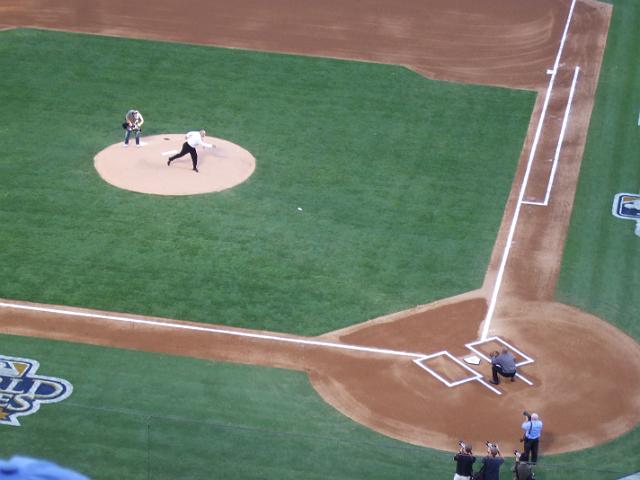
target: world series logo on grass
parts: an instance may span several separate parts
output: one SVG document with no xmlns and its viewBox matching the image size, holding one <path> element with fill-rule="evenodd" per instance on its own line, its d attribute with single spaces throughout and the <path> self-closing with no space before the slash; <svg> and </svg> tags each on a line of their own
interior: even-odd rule
<svg viewBox="0 0 640 480">
<path fill-rule="evenodd" d="M 21 426 L 18 417 L 32 414 L 38 411 L 42 403 L 57 403 L 69 397 L 74 389 L 67 380 L 52 377 L 37 375 L 35 374 L 40 365 L 36 360 L 0 355 L 0 425 Z"/>
<path fill-rule="evenodd" d="M 614 198 L 612 210 L 613 215 L 619 218 L 640 221 L 640 194 L 624 193 L 617 193 Z"/>
</svg>

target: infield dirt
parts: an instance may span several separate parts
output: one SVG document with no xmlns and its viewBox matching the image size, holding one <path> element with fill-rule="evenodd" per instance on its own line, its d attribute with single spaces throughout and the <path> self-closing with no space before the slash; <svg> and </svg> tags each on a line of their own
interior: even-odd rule
<svg viewBox="0 0 640 480">
<path fill-rule="evenodd" d="M 0 309 L 2 332 L 304 370 L 322 397 L 346 415 L 374 429 L 404 441 L 449 450 L 461 436 L 479 444 L 489 436 L 501 444 L 517 446 L 519 416 L 524 409 L 535 409 L 545 421 L 544 453 L 575 450 L 605 442 L 633 428 L 640 419 L 640 346 L 632 339 L 598 318 L 553 300 L 611 14 L 611 7 L 589 0 L 576 1 L 526 189 L 525 201 L 537 201 L 544 193 L 559 136 L 576 66 L 581 68 L 549 205 L 522 204 L 489 332 L 520 348 L 537 361 L 521 370 L 535 385 L 529 386 L 521 381 L 500 385 L 501 397 L 475 381 L 450 389 L 415 365 L 411 358 L 370 351 L 347 350 L 314 345 L 135 324 L 11 308 Z M 477 291 L 326 334 L 317 340 L 339 344 L 428 353 L 446 350 L 459 357 L 470 353 L 463 345 L 478 338 L 498 274 L 549 84 L 549 73 L 561 43 L 572 3 L 567 0 L 539 0 L 535 2 L 444 0 L 398 2 L 367 0 L 358 4 L 333 0 L 326 2 L 197 1 L 194 6 L 200 13 L 199 23 L 207 28 L 190 28 L 191 20 L 182 14 L 182 4 L 174 0 L 139 1 L 135 14 L 126 15 L 129 3 L 122 0 L 86 7 L 82 0 L 23 1 L 9 0 L 3 8 L 3 26 L 37 27 L 400 64 L 433 78 L 532 89 L 539 93 L 484 284 Z M 619 362 L 619 351 L 625 351 L 625 364 Z M 486 363 L 479 370 L 488 375 Z M 55 318 L 57 329 L 49 328 Z"/>
<path fill-rule="evenodd" d="M 122 143 L 113 144 L 98 153 L 94 160 L 95 168 L 105 181 L 119 188 L 144 193 L 163 195 L 189 195 L 222 191 L 238 185 L 248 179 L 255 170 L 256 160 L 250 152 L 240 146 L 226 140 L 207 136 L 205 141 L 215 147 L 211 149 L 199 147 L 197 173 L 192 170 L 192 161 L 189 154 L 174 160 L 171 166 L 167 165 L 167 159 L 181 149 L 185 139 L 184 134 L 167 134 L 144 136 L 140 147 L 132 145 L 125 148 Z"/>
</svg>

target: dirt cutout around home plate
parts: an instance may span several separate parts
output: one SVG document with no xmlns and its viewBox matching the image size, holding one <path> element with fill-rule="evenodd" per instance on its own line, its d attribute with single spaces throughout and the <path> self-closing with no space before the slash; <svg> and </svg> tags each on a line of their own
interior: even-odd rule
<svg viewBox="0 0 640 480">
<path fill-rule="evenodd" d="M 185 140 L 184 134 L 163 134 L 141 138 L 140 147 L 136 146 L 133 139 L 126 148 L 123 143 L 114 144 L 99 152 L 94 159 L 94 165 L 100 176 L 107 182 L 119 188 L 142 193 L 165 195 L 190 195 L 222 191 L 233 187 L 247 180 L 255 170 L 256 164 L 255 157 L 247 150 L 231 142 L 216 137 L 207 137 L 203 140 L 215 147 L 210 149 L 198 147 L 198 172 L 193 171 L 191 156 L 187 154 L 167 164 L 170 156 L 179 152 Z"/>
<path fill-rule="evenodd" d="M 130 37 L 162 39 L 213 45 L 400 64 L 434 78 L 536 90 L 538 96 L 483 285 L 475 291 L 377 319 L 312 339 L 293 336 L 128 315 L 113 320 L 112 313 L 14 303 L 0 310 L 1 332 L 212 359 L 304 370 L 321 396 L 344 414 L 380 432 L 411 443 L 443 449 L 454 449 L 460 437 L 480 446 L 486 438 L 499 442 L 505 451 L 519 446 L 521 412 L 525 409 L 539 411 L 545 423 L 541 449 L 544 454 L 571 451 L 603 443 L 633 428 L 640 420 L 640 345 L 621 331 L 590 314 L 553 301 L 612 10 L 612 6 L 589 0 L 486 0 L 425 0 L 297 1 L 256 2 L 252 0 L 197 2 L 198 27 L 193 28 L 193 18 L 184 15 L 184 4 L 176 0 L 139 0 L 135 14 L 126 14 L 129 4 L 124 0 L 96 3 L 87 9 L 84 0 L 6 0 L 2 23 L 7 26 L 32 26 Z M 504 275 L 489 333 L 507 341 L 536 360 L 521 371 L 534 385 L 519 380 L 498 386 L 499 395 L 476 380 L 450 388 L 415 363 L 421 356 L 445 350 L 458 360 L 472 353 L 465 345 L 479 338 L 500 271 Z M 440 357 L 428 364 L 453 381 L 465 374 L 447 357 Z M 551 162 L 557 145 L 563 147 L 548 204 L 541 197 L 549 184 Z M 188 157 L 165 172 L 193 180 Z M 571 94 L 575 94 L 568 123 L 562 124 Z M 485 378 L 490 374 L 487 362 L 475 367 Z M 147 175 L 163 164 L 155 155 Z M 526 177 L 526 205 L 518 195 Z M 519 207 L 521 213 L 518 225 L 511 223 Z M 509 261 L 502 265 L 506 247 L 510 247 Z M 203 168 L 215 158 L 203 155 Z M 560 131 L 565 132 L 564 143 L 558 143 Z M 480 348 L 496 348 L 495 341 Z"/>
</svg>

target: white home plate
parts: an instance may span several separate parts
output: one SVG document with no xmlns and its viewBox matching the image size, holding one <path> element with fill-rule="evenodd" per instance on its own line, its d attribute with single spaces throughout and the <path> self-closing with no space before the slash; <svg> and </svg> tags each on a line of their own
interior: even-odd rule
<svg viewBox="0 0 640 480">
<path fill-rule="evenodd" d="M 464 360 L 466 363 L 474 365 L 479 365 L 481 360 L 478 356 L 474 355 L 466 357 L 465 356 Z"/>
</svg>

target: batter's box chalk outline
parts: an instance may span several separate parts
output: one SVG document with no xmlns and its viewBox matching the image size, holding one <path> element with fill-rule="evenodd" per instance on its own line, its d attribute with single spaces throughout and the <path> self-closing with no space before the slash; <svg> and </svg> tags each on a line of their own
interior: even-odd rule
<svg viewBox="0 0 640 480">
<path fill-rule="evenodd" d="M 475 347 L 486 343 L 497 342 L 508 348 L 510 350 L 518 354 L 523 360 L 516 362 L 516 367 L 519 367 L 530 364 L 535 362 L 535 360 L 523 352 L 507 342 L 496 336 L 495 336 L 465 344 L 466 347 L 488 362 L 490 363 L 491 359 L 481 351 Z M 521 379 L 530 386 L 534 386 L 532 382 L 520 373 L 517 373 L 516 376 Z"/>
<path fill-rule="evenodd" d="M 423 356 L 412 361 L 426 371 L 438 380 L 446 385 L 447 387 L 452 388 L 471 381 L 477 381 L 497 394 L 501 396 L 501 392 L 485 382 L 481 374 L 468 366 L 457 358 L 452 355 L 447 351 L 442 351 Z M 472 374 L 471 376 L 452 382 L 443 377 L 434 370 L 426 365 L 427 360 L 443 356 L 448 358 L 464 369 Z"/>
</svg>

